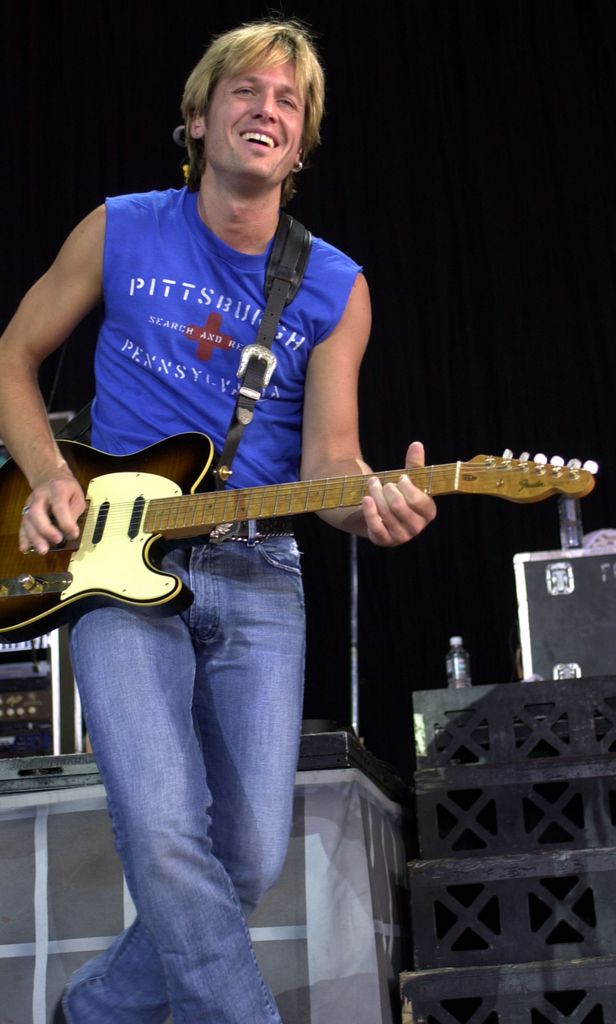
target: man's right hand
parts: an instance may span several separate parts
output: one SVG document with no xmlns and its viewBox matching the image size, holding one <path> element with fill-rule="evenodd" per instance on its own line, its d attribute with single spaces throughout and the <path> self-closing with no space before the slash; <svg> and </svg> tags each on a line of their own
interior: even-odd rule
<svg viewBox="0 0 616 1024">
<path fill-rule="evenodd" d="M 79 535 L 78 519 L 85 509 L 86 503 L 82 488 L 67 465 L 63 464 L 35 485 L 24 506 L 19 534 L 19 548 L 23 553 L 33 549 L 39 554 L 46 554 L 51 547 L 61 544 L 65 539 L 74 541 Z"/>
</svg>

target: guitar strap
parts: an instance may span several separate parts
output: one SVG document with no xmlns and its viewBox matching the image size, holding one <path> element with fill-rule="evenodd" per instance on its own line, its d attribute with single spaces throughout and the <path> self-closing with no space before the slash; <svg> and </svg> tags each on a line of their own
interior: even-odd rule
<svg viewBox="0 0 616 1024">
<path fill-rule="evenodd" d="M 88 445 L 91 425 L 91 417 L 90 413 L 92 401 L 91 399 L 87 404 L 66 423 L 64 427 L 55 434 L 56 439 L 61 440 L 77 440 Z"/>
<path fill-rule="evenodd" d="M 245 426 L 252 420 L 256 403 L 272 375 L 277 362 L 271 350 L 280 317 L 285 306 L 292 301 L 300 287 L 310 251 L 312 239 L 309 231 L 299 222 L 282 211 L 267 267 L 264 287 L 267 301 L 257 340 L 243 349 L 237 375 L 242 382 L 234 411 L 215 473 L 217 487 L 222 487 L 231 474 L 230 466 Z M 57 439 L 89 441 L 91 400 L 56 435 Z"/>
<path fill-rule="evenodd" d="M 216 486 L 220 489 L 232 475 L 230 467 L 245 427 L 252 421 L 255 406 L 264 388 L 272 377 L 277 361 L 271 350 L 282 311 L 294 298 L 301 284 L 310 251 L 312 239 L 309 231 L 299 222 L 285 213 L 281 212 L 272 250 L 266 271 L 265 288 L 267 302 L 256 341 L 243 349 L 237 374 L 241 384 L 235 407 L 215 472 Z"/>
</svg>

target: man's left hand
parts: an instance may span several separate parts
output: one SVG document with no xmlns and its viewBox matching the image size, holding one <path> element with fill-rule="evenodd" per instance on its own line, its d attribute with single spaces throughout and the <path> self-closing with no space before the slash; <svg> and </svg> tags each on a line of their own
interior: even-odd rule
<svg viewBox="0 0 616 1024">
<path fill-rule="evenodd" d="M 436 506 L 432 498 L 413 484 L 409 476 L 403 474 L 397 483 L 387 483 L 383 486 L 377 477 L 372 477 L 369 482 L 369 494 L 363 498 L 362 505 L 368 537 L 376 546 L 393 547 L 404 543 L 416 536 L 433 520 L 436 514 Z M 425 466 L 424 445 L 420 442 L 416 441 L 411 443 L 407 451 L 404 468 L 411 469 Z"/>
</svg>

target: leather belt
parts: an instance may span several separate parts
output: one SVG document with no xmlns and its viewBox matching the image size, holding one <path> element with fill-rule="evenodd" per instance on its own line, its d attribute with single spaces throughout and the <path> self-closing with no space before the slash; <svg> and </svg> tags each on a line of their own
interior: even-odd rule
<svg viewBox="0 0 616 1024">
<path fill-rule="evenodd" d="M 258 543 L 271 537 L 286 537 L 294 535 L 293 526 L 293 521 L 291 517 L 276 517 L 256 520 L 244 520 L 221 524 L 215 527 L 204 539 L 211 543 L 221 543 L 225 541 L 240 541 Z"/>
</svg>

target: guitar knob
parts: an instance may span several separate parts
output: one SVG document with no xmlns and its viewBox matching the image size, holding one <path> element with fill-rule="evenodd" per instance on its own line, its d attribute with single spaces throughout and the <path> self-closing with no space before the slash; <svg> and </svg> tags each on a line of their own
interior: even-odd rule
<svg viewBox="0 0 616 1024">
<path fill-rule="evenodd" d="M 539 453 L 534 456 L 534 462 L 540 465 L 546 465 L 548 461 L 546 455 Z"/>
<path fill-rule="evenodd" d="M 519 462 L 528 462 L 530 459 L 530 454 L 525 451 L 520 454 L 519 458 Z"/>
<path fill-rule="evenodd" d="M 583 469 L 590 473 L 592 475 L 596 475 L 599 468 L 597 463 L 593 460 L 588 460 L 584 462 Z"/>
<path fill-rule="evenodd" d="M 29 591 L 35 587 L 36 581 L 34 577 L 30 574 L 25 573 L 18 576 L 17 581 L 20 587 L 25 591 Z"/>
<path fill-rule="evenodd" d="M 509 449 L 505 449 L 503 452 L 502 456 L 502 460 L 507 461 L 509 461 L 513 459 L 513 452 Z"/>
<path fill-rule="evenodd" d="M 567 468 L 576 470 L 582 468 L 581 460 L 577 459 L 570 459 L 567 463 Z"/>
<path fill-rule="evenodd" d="M 550 464 L 555 467 L 560 467 L 558 468 L 564 467 L 564 459 L 559 456 L 553 456 L 550 460 Z"/>
</svg>

